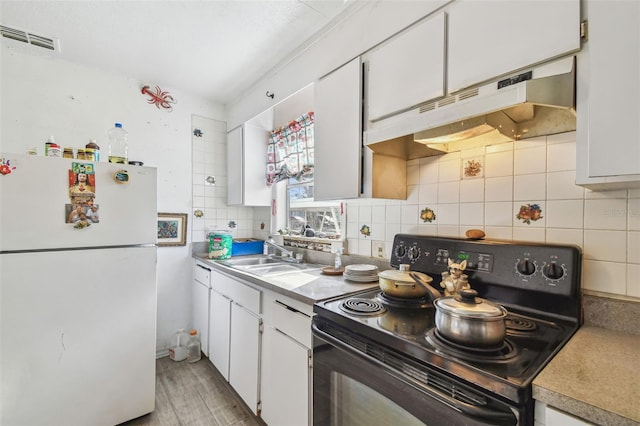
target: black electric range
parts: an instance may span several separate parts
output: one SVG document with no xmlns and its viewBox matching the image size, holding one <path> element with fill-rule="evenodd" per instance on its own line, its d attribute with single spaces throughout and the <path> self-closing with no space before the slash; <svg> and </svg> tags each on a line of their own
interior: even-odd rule
<svg viewBox="0 0 640 426">
<path fill-rule="evenodd" d="M 440 375 L 444 379 L 453 381 L 443 392 L 455 392 L 456 384 L 504 402 L 518 412 L 519 424 L 531 424 L 533 419 L 532 380 L 580 327 L 581 319 L 580 275 L 581 253 L 578 247 L 570 246 L 498 241 L 478 241 L 399 234 L 394 239 L 391 266 L 397 268 L 401 264 L 410 264 L 410 270 L 425 273 L 433 278 L 432 287 L 440 289 L 441 273 L 447 270 L 448 258 L 457 261 L 466 260 L 468 281 L 480 297 L 501 305 L 507 309 L 506 336 L 502 343 L 489 347 L 468 346 L 449 341 L 438 333 L 435 327 L 435 309 L 430 299 L 408 299 L 389 296 L 377 289 L 350 296 L 323 301 L 315 304 L 314 332 L 332 336 L 339 342 L 378 360 L 383 369 L 396 369 L 429 386 L 433 385 L 433 377 Z"/>
</svg>

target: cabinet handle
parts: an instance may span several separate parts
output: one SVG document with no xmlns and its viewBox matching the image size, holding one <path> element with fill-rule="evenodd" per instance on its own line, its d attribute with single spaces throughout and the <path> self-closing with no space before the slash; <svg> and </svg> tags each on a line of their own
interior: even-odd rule
<svg viewBox="0 0 640 426">
<path fill-rule="evenodd" d="M 278 300 L 274 300 L 274 303 L 290 311 L 303 316 L 307 318 L 311 318 L 312 317 L 305 313 L 287 305 L 283 303 Z"/>
<path fill-rule="evenodd" d="M 196 266 L 201 268 L 207 271 L 211 272 L 211 269 L 206 267 L 199 264 L 196 264 Z"/>
</svg>

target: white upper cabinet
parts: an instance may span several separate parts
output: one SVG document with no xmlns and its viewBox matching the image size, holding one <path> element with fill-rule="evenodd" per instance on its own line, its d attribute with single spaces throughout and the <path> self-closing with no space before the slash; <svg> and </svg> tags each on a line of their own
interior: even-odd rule
<svg viewBox="0 0 640 426">
<path fill-rule="evenodd" d="M 315 83 L 314 165 L 314 200 L 334 200 L 358 198 L 360 194 L 361 141 L 362 133 L 361 122 L 362 118 L 361 66 L 360 59 L 358 57 Z"/>
<path fill-rule="evenodd" d="M 367 87 L 366 96 L 368 121 L 374 121 L 413 107 L 421 103 L 444 95 L 445 61 L 445 12 L 440 12 L 409 28 L 370 52 L 367 61 Z"/>
<path fill-rule="evenodd" d="M 454 93 L 460 90 L 523 68 L 580 50 L 580 0 L 540 1 L 457 0 L 448 10 L 448 93 Z M 609 2 L 602 2 L 604 7 Z"/>
<path fill-rule="evenodd" d="M 269 131 L 262 127 L 247 123 L 229 132 L 227 136 L 227 168 L 228 178 L 227 182 L 228 196 L 228 205 L 259 206 L 269 206 L 271 201 L 271 190 L 266 184 L 266 165 Z"/>
<path fill-rule="evenodd" d="M 640 3 L 636 1 L 603 1 L 593 0 L 585 3 L 588 26 L 588 38 L 578 56 L 577 107 L 577 160 L 576 169 L 577 183 L 593 189 L 611 189 L 640 186 L 640 31 Z"/>
</svg>

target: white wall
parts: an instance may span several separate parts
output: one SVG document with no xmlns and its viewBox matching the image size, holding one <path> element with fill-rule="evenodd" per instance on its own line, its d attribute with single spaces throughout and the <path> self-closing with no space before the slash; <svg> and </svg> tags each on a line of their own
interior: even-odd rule
<svg viewBox="0 0 640 426">
<path fill-rule="evenodd" d="M 226 122 L 225 107 L 210 102 L 201 97 L 164 87 L 177 101 L 172 112 L 161 110 L 147 103 L 147 97 L 140 93 L 140 86 L 154 82 L 142 82 L 128 76 L 112 74 L 45 56 L 35 56 L 3 46 L 0 52 L 1 58 L 0 78 L 1 108 L 0 150 L 6 152 L 24 152 L 33 145 L 43 154 L 45 140 L 51 134 L 64 147 L 83 147 L 90 138 L 95 138 L 103 153 L 107 152 L 107 131 L 117 121 L 122 122 L 129 134 L 129 159 L 144 161 L 144 165 L 158 167 L 158 212 L 191 213 L 192 194 L 191 139 L 191 119 L 194 114 Z M 190 288 L 192 269 L 190 245 L 176 247 L 158 247 L 158 318 L 157 349 L 162 352 L 167 346 L 171 335 L 180 327 L 191 327 Z M 188 214 L 188 243 L 193 216 Z"/>
</svg>

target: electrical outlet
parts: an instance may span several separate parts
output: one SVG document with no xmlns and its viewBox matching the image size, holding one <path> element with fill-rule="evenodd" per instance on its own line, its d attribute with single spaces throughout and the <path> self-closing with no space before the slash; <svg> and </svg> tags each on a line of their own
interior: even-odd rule
<svg viewBox="0 0 640 426">
<path fill-rule="evenodd" d="M 372 241 L 372 245 L 371 249 L 372 253 L 372 257 L 379 258 L 386 258 L 386 256 L 384 246 L 384 242 L 382 241 Z"/>
</svg>

